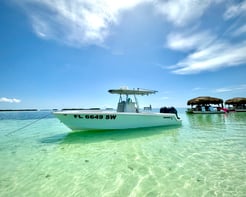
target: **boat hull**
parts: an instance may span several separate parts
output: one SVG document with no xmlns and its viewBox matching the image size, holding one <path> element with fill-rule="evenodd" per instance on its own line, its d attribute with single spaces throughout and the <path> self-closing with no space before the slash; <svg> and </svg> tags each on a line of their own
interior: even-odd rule
<svg viewBox="0 0 246 197">
<path fill-rule="evenodd" d="M 192 114 L 225 114 L 225 111 L 187 111 L 187 113 Z"/>
<path fill-rule="evenodd" d="M 138 128 L 153 127 L 164 126 L 179 125 L 181 124 L 181 120 L 177 118 L 175 114 L 163 113 L 128 113 L 122 112 L 124 113 L 114 112 L 94 112 L 86 111 L 88 112 L 78 111 L 66 112 L 60 111 L 62 112 L 54 112 L 54 115 L 63 123 L 68 127 L 74 131 L 79 130 L 101 130 L 124 129 L 129 129 Z"/>
<path fill-rule="evenodd" d="M 235 111 L 238 112 L 246 112 L 246 109 L 237 109 L 236 107 Z"/>
</svg>

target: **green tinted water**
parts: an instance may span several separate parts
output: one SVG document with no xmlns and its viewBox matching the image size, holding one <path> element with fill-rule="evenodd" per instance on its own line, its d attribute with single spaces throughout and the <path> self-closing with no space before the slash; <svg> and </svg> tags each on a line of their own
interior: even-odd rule
<svg viewBox="0 0 246 197">
<path fill-rule="evenodd" d="M 98 131 L 73 133 L 56 119 L 50 116 L 34 123 L 32 123 L 43 115 L 36 116 L 39 112 L 30 112 L 24 115 L 19 113 L 14 114 L 2 113 L 0 123 L 0 196 L 106 196 L 148 196 L 152 197 L 163 196 L 245 196 L 246 190 L 246 113 L 238 113 L 203 115 L 187 115 L 181 111 L 180 115 L 183 121 L 182 127 L 174 127 L 100 132 Z"/>
</svg>

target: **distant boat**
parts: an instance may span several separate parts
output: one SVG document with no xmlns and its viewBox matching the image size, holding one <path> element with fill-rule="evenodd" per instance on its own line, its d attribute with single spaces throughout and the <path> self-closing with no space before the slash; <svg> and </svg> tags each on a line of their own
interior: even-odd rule
<svg viewBox="0 0 246 197">
<path fill-rule="evenodd" d="M 179 117 L 175 108 L 161 108 L 159 113 L 151 112 L 140 112 L 139 104 L 136 96 L 139 95 L 143 96 L 145 95 L 154 94 L 158 91 L 153 90 L 137 89 L 132 90 L 125 88 L 119 89 L 112 89 L 107 92 L 114 94 L 119 94 L 119 100 L 116 111 L 108 110 L 109 111 L 101 110 L 81 110 L 61 111 L 53 112 L 55 116 L 63 122 L 67 126 L 73 130 L 101 130 L 124 129 L 140 128 L 149 127 L 167 126 L 174 125 L 180 125 L 181 121 Z M 135 97 L 133 102 L 130 96 Z M 162 114 L 161 112 L 166 112 Z"/>
<path fill-rule="evenodd" d="M 212 97 L 206 96 L 199 96 L 201 97 L 197 97 L 190 100 L 188 100 L 187 105 L 192 105 L 190 106 L 192 107 L 188 108 L 187 113 L 194 114 L 217 114 L 226 113 L 227 110 L 223 107 L 223 100 L 219 98 Z"/>
<path fill-rule="evenodd" d="M 246 112 L 246 98 L 244 97 L 234 97 L 236 98 L 232 98 L 225 101 L 225 104 L 229 106 L 230 107 L 228 107 L 230 111 L 242 112 Z"/>
</svg>

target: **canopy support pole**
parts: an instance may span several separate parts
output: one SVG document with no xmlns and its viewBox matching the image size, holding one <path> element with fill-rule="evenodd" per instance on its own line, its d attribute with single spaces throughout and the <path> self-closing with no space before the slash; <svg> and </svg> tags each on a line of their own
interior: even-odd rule
<svg viewBox="0 0 246 197">
<path fill-rule="evenodd" d="M 135 101 L 137 106 L 137 110 L 136 108 L 137 114 L 139 111 L 139 105 L 136 95 L 134 94 Z"/>
</svg>

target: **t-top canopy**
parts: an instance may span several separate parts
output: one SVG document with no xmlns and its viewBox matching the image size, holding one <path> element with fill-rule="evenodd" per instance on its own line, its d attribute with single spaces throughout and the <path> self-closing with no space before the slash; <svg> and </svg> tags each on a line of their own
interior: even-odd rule
<svg viewBox="0 0 246 197">
<path fill-rule="evenodd" d="M 118 94 L 133 95 L 143 95 L 156 94 L 154 93 L 159 92 L 154 90 L 138 89 L 140 88 L 129 90 L 131 89 L 126 89 L 120 88 L 122 89 L 112 89 L 108 90 L 109 93 L 114 94 Z"/>
</svg>

